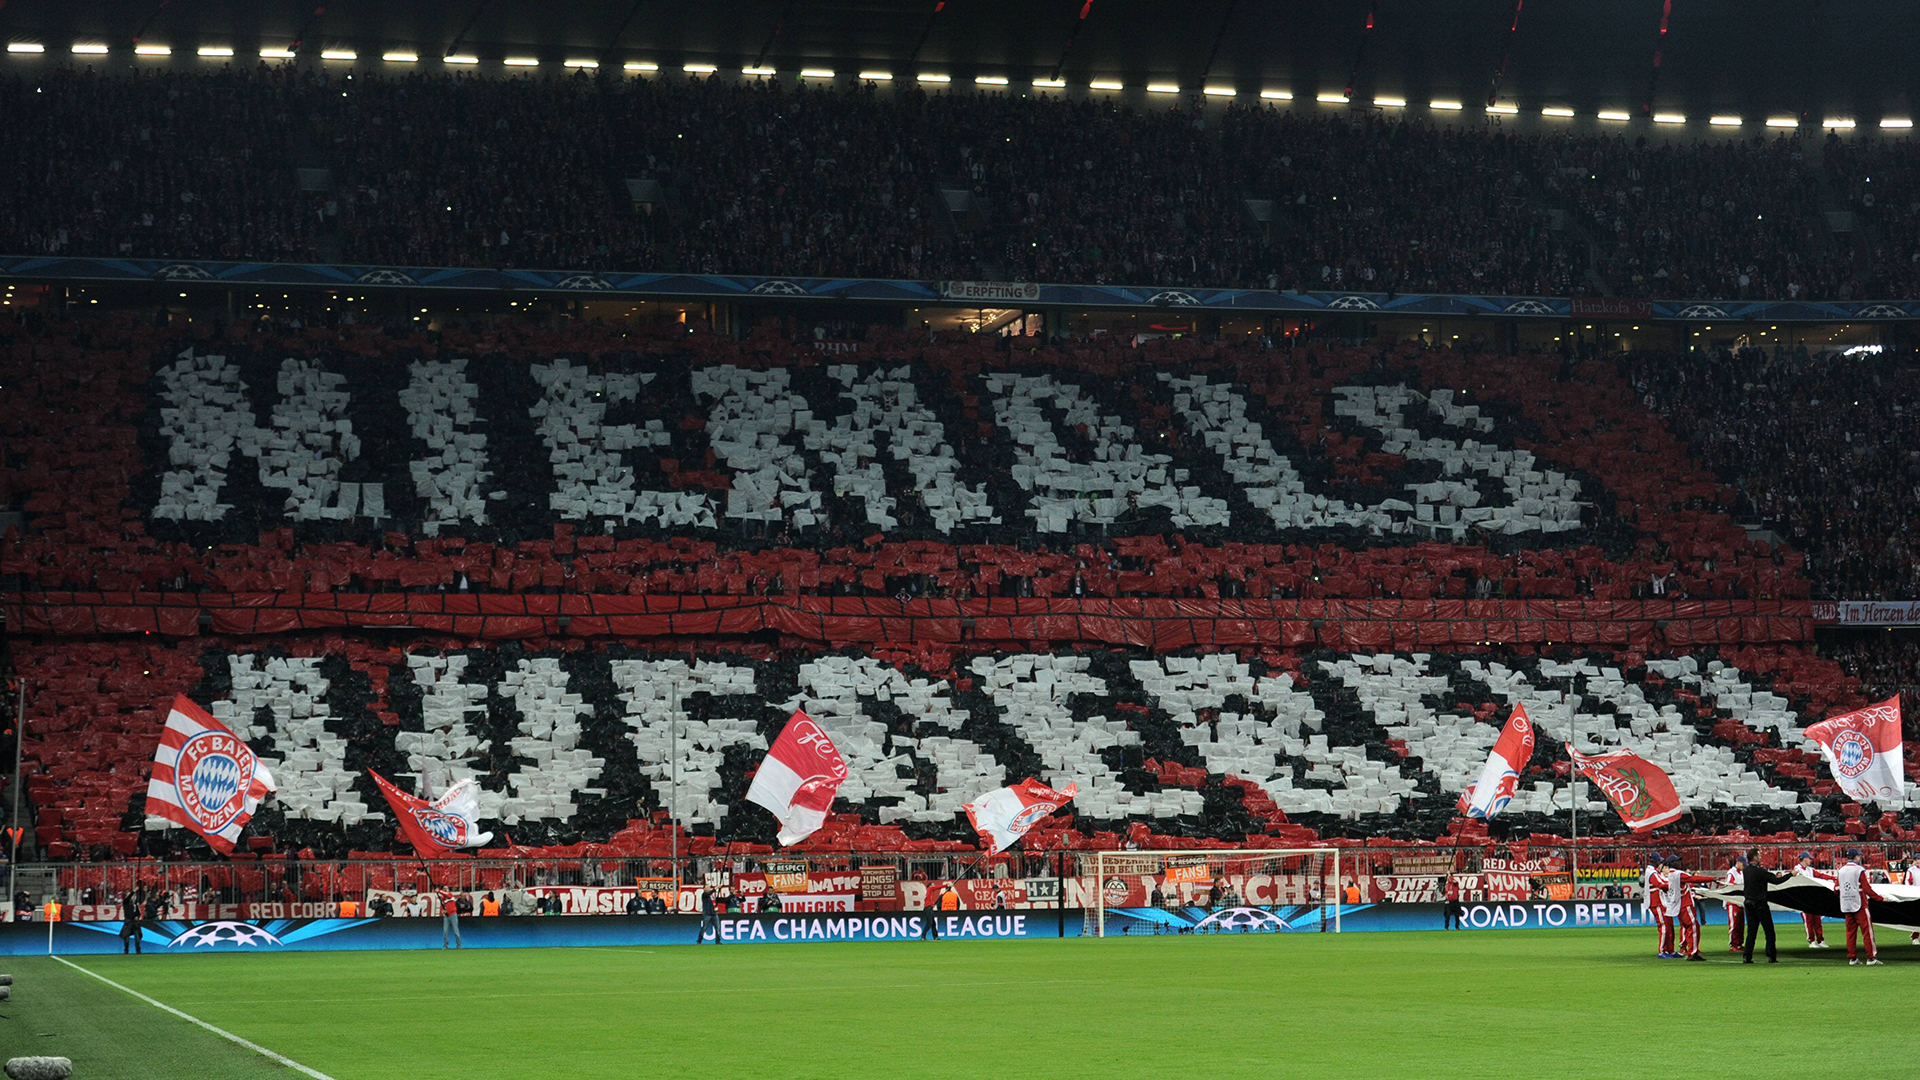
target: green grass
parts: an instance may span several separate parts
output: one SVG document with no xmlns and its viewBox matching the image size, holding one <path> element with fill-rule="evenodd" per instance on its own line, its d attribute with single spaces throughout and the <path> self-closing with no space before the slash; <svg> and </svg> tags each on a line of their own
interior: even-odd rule
<svg viewBox="0 0 1920 1080">
<path fill-rule="evenodd" d="M 1780 965 L 1744 967 L 1723 951 L 1704 964 L 1653 960 L 1650 931 L 1517 931 L 907 944 L 846 944 L 77 958 L 84 967 L 341 1080 L 446 1080 L 669 1077 L 978 1079 L 984 1075 L 1067 1077 L 1511 1077 L 1541 1075 L 1672 1080 L 1678 1068 L 1715 1079 L 1904 1074 L 1920 1048 L 1912 1007 L 1920 991 L 1920 951 L 1889 931 L 1881 968 L 1848 968 L 1841 948 L 1818 954 L 1790 944 Z M 76 1080 L 290 1078 L 294 1073 L 48 958 L 0 959 L 16 975 L 15 1000 L 0 1006 L 0 1056 L 48 1052 L 74 1058 Z"/>
</svg>

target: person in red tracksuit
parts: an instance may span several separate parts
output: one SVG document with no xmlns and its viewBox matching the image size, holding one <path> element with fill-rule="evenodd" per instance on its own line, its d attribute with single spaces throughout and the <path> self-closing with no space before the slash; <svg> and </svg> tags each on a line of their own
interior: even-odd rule
<svg viewBox="0 0 1920 1080">
<path fill-rule="evenodd" d="M 1742 905 L 1733 901 L 1729 901 L 1725 904 L 1730 930 L 1730 939 L 1729 952 L 1742 952 L 1744 948 L 1744 909 Z M 1724 884 L 1740 888 L 1744 886 L 1744 876 L 1741 868 L 1740 857 L 1736 855 L 1732 865 L 1722 880 Z"/>
<path fill-rule="evenodd" d="M 1824 924 L 1821 916 L 1813 913 L 1803 912 L 1803 923 L 1809 948 L 1824 949 L 1828 947 L 1824 939 Z M 1815 869 L 1812 852 L 1803 852 L 1797 861 L 1793 872 L 1804 877 L 1813 878 L 1830 877 Z"/>
<path fill-rule="evenodd" d="M 1835 884 L 1839 897 L 1839 906 L 1845 919 L 1848 960 L 1850 965 L 1859 965 L 1863 962 L 1856 954 L 1857 938 L 1864 937 L 1864 963 L 1869 966 L 1880 965 L 1872 927 L 1870 900 L 1885 899 L 1877 894 L 1868 881 L 1857 850 L 1850 849 L 1844 853 L 1846 861 L 1832 874 L 1815 871 L 1815 876 Z"/>
<path fill-rule="evenodd" d="M 1675 926 L 1677 936 L 1678 955 L 1690 961 L 1705 961 L 1699 950 L 1699 915 L 1689 885 L 1715 883 L 1712 877 L 1687 873 L 1681 868 L 1679 856 L 1668 856 L 1666 871 L 1659 878 L 1666 901 L 1667 911 Z"/>
<path fill-rule="evenodd" d="M 1674 950 L 1672 923 L 1666 912 L 1665 900 L 1662 893 L 1663 885 L 1655 883 L 1660 880 L 1661 857 L 1656 853 L 1650 859 L 1648 864 L 1643 870 L 1643 907 L 1647 912 L 1656 928 L 1657 942 L 1656 958 L 1672 958 L 1678 955 Z"/>
</svg>

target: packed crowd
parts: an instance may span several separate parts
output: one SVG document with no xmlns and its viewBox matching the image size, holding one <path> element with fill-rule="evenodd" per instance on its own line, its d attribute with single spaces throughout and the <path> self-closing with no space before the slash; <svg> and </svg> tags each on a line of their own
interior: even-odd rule
<svg viewBox="0 0 1920 1080">
<path fill-rule="evenodd" d="M 1920 461 L 1907 434 L 1920 410 L 1920 368 L 1910 352 L 1808 358 L 1803 351 L 1752 348 L 1679 358 L 1660 354 L 1636 355 L 1632 375 L 1637 392 L 1688 442 L 1699 459 L 1740 488 L 1742 509 L 1769 524 L 1805 555 L 1817 595 L 1847 599 L 1908 599 L 1920 595 L 1920 565 L 1912 539 L 1920 525 Z"/>
<path fill-rule="evenodd" d="M 381 76 L 267 69 L 116 77 L 65 70 L 0 80 L 0 148 L 12 174 L 0 200 L 0 249 L 6 253 L 263 259 L 784 275 L 1003 279 L 1122 284 L 1565 295 L 1591 291 L 1706 298 L 1855 298 L 1904 295 L 1913 286 L 1920 228 L 1903 191 L 1915 154 L 1903 143 L 1829 141 L 1823 155 L 1807 137 L 1687 145 L 1616 136 L 1519 135 L 1389 116 L 1178 103 L 1162 108 L 1016 94 L 796 87 L 777 81 Z M 1821 173 L 1859 215 L 1872 262 L 1863 267 L 1821 225 Z"/>
</svg>

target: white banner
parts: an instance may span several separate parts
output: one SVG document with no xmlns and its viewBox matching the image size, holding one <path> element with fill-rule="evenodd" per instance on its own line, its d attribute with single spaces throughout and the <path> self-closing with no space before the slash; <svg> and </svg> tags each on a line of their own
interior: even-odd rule
<svg viewBox="0 0 1920 1080">
<path fill-rule="evenodd" d="M 1837 601 L 1815 602 L 1811 605 L 1813 619 L 1818 622 L 1862 626 L 1899 626 L 1920 625 L 1920 600 L 1900 601 Z"/>
</svg>

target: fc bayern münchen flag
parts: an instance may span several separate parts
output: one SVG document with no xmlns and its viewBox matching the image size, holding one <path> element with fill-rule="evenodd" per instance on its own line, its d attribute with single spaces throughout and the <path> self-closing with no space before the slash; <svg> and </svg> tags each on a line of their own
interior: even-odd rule
<svg viewBox="0 0 1920 1080">
<path fill-rule="evenodd" d="M 1519 772 L 1530 762 L 1535 743 L 1533 727 L 1523 705 L 1516 703 L 1508 721 L 1492 749 L 1478 780 L 1467 788 L 1457 804 L 1458 811 L 1470 817 L 1491 819 L 1507 806 L 1516 792 Z"/>
<path fill-rule="evenodd" d="M 1568 752 L 1575 766 L 1599 788 L 1632 832 L 1646 832 L 1674 821 L 1683 812 L 1679 798 L 1669 776 L 1661 769 L 1635 754 L 1625 750 L 1588 755 L 1568 746 Z"/>
<path fill-rule="evenodd" d="M 1904 800 L 1905 779 L 1900 698 L 1896 697 L 1810 726 L 1805 733 L 1819 744 L 1836 784 L 1854 800 L 1896 805 Z"/>
<path fill-rule="evenodd" d="M 1065 790 L 1055 790 L 1030 777 L 1013 786 L 993 789 L 964 807 L 970 821 L 982 840 L 988 843 L 993 854 L 1003 851 L 1021 838 L 1039 821 L 1069 802 L 1077 793 L 1077 784 L 1070 784 Z"/>
<path fill-rule="evenodd" d="M 820 829 L 840 785 L 849 773 L 843 757 L 823 730 L 802 711 L 795 711 L 758 769 L 749 788 L 746 799 L 770 810 L 782 825 L 777 839 L 781 845 L 793 845 Z"/>
<path fill-rule="evenodd" d="M 171 707 L 161 740 L 155 750 L 145 807 L 146 815 L 166 819 L 202 835 L 213 848 L 228 855 L 262 799 L 277 790 L 272 775 L 244 740 L 184 696 L 177 696 Z"/>
<path fill-rule="evenodd" d="M 457 849 L 484 846 L 492 837 L 492 833 L 479 830 L 476 823 L 478 813 L 477 786 L 472 779 L 465 779 L 455 783 L 437 799 L 430 802 L 403 791 L 377 772 L 368 770 L 395 814 L 397 825 L 419 855 L 445 855 Z"/>
</svg>

